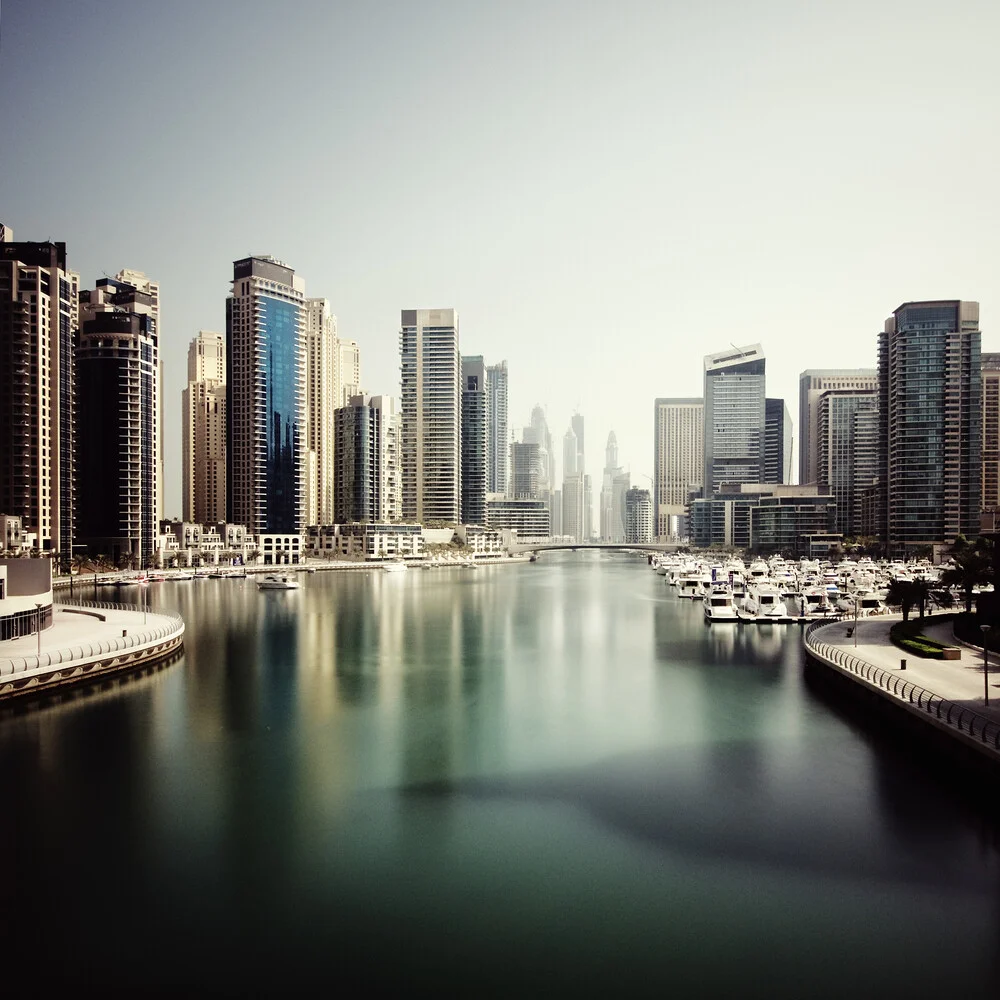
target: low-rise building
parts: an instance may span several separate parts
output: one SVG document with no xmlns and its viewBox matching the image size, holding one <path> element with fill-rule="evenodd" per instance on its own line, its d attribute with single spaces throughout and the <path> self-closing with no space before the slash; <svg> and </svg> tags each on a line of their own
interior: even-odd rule
<svg viewBox="0 0 1000 1000">
<path fill-rule="evenodd" d="M 290 565 L 301 564 L 304 560 L 305 548 L 303 535 L 296 533 L 262 533 L 259 537 L 256 561 L 258 565 Z"/>
<path fill-rule="evenodd" d="M 456 529 L 455 533 L 464 546 L 472 550 L 474 558 L 481 557 L 499 556 L 504 554 L 506 550 L 501 532 L 497 529 L 474 525 L 461 525 Z"/>
<path fill-rule="evenodd" d="M 488 494 L 486 502 L 486 526 L 500 532 L 507 531 L 516 533 L 517 539 L 521 543 L 538 541 L 546 539 L 550 536 L 550 513 L 545 500 L 525 497 L 509 497 L 499 494 Z"/>
<path fill-rule="evenodd" d="M 424 541 L 421 525 L 383 522 L 359 522 L 337 525 L 310 526 L 307 532 L 308 551 L 310 556 L 373 560 L 397 557 L 420 558 L 424 553 Z"/>
<path fill-rule="evenodd" d="M 1 558 L 0 563 L 0 640 L 8 640 L 35 633 L 52 625 L 52 561 L 47 558 Z"/>
</svg>

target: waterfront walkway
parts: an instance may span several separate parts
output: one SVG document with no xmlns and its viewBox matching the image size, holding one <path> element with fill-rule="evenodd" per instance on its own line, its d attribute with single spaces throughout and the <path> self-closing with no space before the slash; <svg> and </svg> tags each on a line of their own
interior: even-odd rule
<svg viewBox="0 0 1000 1000">
<path fill-rule="evenodd" d="M 181 648 L 184 630 L 184 621 L 176 614 L 147 612 L 134 606 L 115 604 L 53 604 L 52 625 L 44 631 L 4 642 L 0 647 L 0 699 L 35 692 L 132 668 L 166 658 Z"/>
</svg>

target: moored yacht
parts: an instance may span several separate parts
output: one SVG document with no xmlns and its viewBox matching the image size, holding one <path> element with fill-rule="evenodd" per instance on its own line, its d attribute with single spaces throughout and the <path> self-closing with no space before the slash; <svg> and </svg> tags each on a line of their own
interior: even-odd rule
<svg viewBox="0 0 1000 1000">
<path fill-rule="evenodd" d="M 288 574 L 269 574 L 262 577 L 257 583 L 259 590 L 285 590 L 298 589 L 300 585 L 298 580 Z"/>
<path fill-rule="evenodd" d="M 716 587 L 713 591 L 705 595 L 703 600 L 705 620 L 709 622 L 728 621 L 738 621 L 738 616 L 732 593 L 727 587 Z"/>
</svg>

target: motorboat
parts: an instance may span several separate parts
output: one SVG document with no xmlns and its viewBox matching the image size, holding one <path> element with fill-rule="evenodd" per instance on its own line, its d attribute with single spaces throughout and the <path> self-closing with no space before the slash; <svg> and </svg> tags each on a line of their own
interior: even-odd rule
<svg viewBox="0 0 1000 1000">
<path fill-rule="evenodd" d="M 298 589 L 300 585 L 297 579 L 288 574 L 267 574 L 257 581 L 258 590 L 287 590 Z"/>
<path fill-rule="evenodd" d="M 837 614 L 837 610 L 830 601 L 826 588 L 821 586 L 813 586 L 804 590 L 802 597 L 802 613 L 804 617 L 813 618 L 822 618 Z"/>
<path fill-rule="evenodd" d="M 383 562 L 382 567 L 385 572 L 398 572 L 406 570 L 407 567 L 405 562 L 401 559 L 390 559 Z"/>
<path fill-rule="evenodd" d="M 738 615 L 731 591 L 726 587 L 717 587 L 710 593 L 705 595 L 703 600 L 705 620 L 709 622 L 726 621 L 738 621 Z"/>
<path fill-rule="evenodd" d="M 772 585 L 758 582 L 749 584 L 740 611 L 740 619 L 746 621 L 750 620 L 775 623 L 789 622 L 793 620 L 790 615 L 778 589 Z"/>
</svg>

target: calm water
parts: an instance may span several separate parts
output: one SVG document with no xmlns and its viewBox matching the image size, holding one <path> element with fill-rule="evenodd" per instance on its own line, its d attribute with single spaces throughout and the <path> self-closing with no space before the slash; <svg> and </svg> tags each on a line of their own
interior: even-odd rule
<svg viewBox="0 0 1000 1000">
<path fill-rule="evenodd" d="M 640 560 L 581 552 L 514 567 L 422 572 L 311 575 L 299 592 L 263 593 L 243 581 L 199 581 L 150 587 L 151 601 L 181 610 L 188 623 L 185 658 L 156 674 L 38 708 L 0 714 L 2 926 L 5 953 L 41 979 L 239 991 L 322 985 L 366 991 L 434 985 L 452 992 L 505 995 L 559 991 L 688 996 L 997 996 L 1000 979 L 1000 860 L 996 825 L 885 737 L 806 683 L 797 628 L 705 626 L 699 605 L 683 602 Z"/>
</svg>

